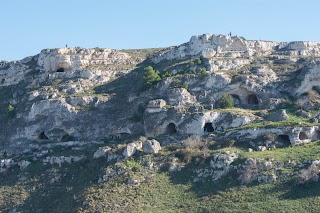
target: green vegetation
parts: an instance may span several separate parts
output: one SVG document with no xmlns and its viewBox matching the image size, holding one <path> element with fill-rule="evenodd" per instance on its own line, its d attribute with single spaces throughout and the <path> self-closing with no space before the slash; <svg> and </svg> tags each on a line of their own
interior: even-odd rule
<svg viewBox="0 0 320 213">
<path fill-rule="evenodd" d="M 191 69 L 190 74 L 192 74 L 196 75 L 197 74 L 196 70 L 192 70 Z"/>
<path fill-rule="evenodd" d="M 161 79 L 173 76 L 167 71 L 163 74 L 162 75 L 161 77 L 163 78 Z"/>
<path fill-rule="evenodd" d="M 7 108 L 7 111 L 8 113 L 13 111 L 14 109 L 14 108 L 10 103 Z"/>
<path fill-rule="evenodd" d="M 196 61 L 197 65 L 201 65 L 202 63 L 201 59 L 199 58 L 197 58 Z"/>
<path fill-rule="evenodd" d="M 206 68 L 202 68 L 200 74 L 201 78 L 202 77 L 208 74 Z"/>
<path fill-rule="evenodd" d="M 220 99 L 218 105 L 219 103 L 220 108 L 233 108 L 234 106 L 234 102 L 232 96 L 231 96 L 228 94 L 223 94 L 223 95 Z"/>
<path fill-rule="evenodd" d="M 186 88 L 184 89 L 188 90 L 189 86 L 187 82 L 185 82 L 182 84 L 182 88 Z"/>
<path fill-rule="evenodd" d="M 208 149 L 205 153 L 202 146 L 195 146 L 191 149 L 176 145 L 167 146 L 157 155 L 143 155 L 139 153 L 136 157 L 116 163 L 116 167 L 126 169 L 124 173 L 111 177 L 105 182 L 97 183 L 98 179 L 104 175 L 106 170 L 112 165 L 106 162 L 106 158 L 100 158 L 95 160 L 91 158 L 70 164 L 65 163 L 60 167 L 56 165 L 46 165 L 34 162 L 25 170 L 19 171 L 18 167 L 14 167 L 7 172 L 0 174 L 0 211 L 6 212 L 14 205 L 19 212 L 35 212 L 40 209 L 47 212 L 92 212 L 93 208 L 97 212 L 215 212 L 285 212 L 317 212 L 320 199 L 320 184 L 316 183 L 300 185 L 293 179 L 286 181 L 279 180 L 273 184 L 253 184 L 245 186 L 239 184 L 235 174 L 230 174 L 218 181 L 214 182 L 209 178 L 203 182 L 194 182 L 193 180 L 196 169 L 210 164 L 213 155 L 229 150 L 238 153 L 239 159 L 235 165 L 247 158 L 261 158 L 267 160 L 271 159 L 284 164 L 289 161 L 301 162 L 320 158 L 319 146 L 320 142 L 315 142 L 301 146 L 283 148 L 270 151 L 258 152 L 248 152 L 241 148 L 236 146 L 216 150 Z M 180 172 L 167 173 L 168 164 L 173 157 L 178 158 L 180 162 L 186 162 L 185 166 Z M 150 163 L 160 159 L 164 163 L 162 169 L 158 171 L 144 166 L 146 158 Z M 138 180 L 140 184 L 134 185 L 128 184 L 128 179 Z M 86 149 L 87 156 L 92 156 L 92 152 L 96 149 Z M 55 150 L 66 156 L 67 151 Z M 67 152 L 71 155 L 75 152 L 71 149 Z M 229 145 L 234 142 L 231 140 Z"/>
<path fill-rule="evenodd" d="M 134 122 L 138 122 L 142 121 L 143 117 L 143 115 L 145 108 L 143 105 L 139 105 L 139 106 L 136 112 L 132 115 L 131 120 Z"/>
<path fill-rule="evenodd" d="M 158 70 L 154 70 L 152 66 L 149 66 L 144 69 L 145 72 L 143 77 L 145 82 L 148 86 L 154 85 L 155 84 L 161 80 L 160 73 Z"/>
</svg>

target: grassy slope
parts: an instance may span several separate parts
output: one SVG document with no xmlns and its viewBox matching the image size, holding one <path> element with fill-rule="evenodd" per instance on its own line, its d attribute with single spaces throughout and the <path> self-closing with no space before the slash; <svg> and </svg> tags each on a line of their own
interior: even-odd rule
<svg viewBox="0 0 320 213">
<path fill-rule="evenodd" d="M 97 184 L 97 179 L 104 174 L 105 169 L 108 165 L 105 159 L 89 159 L 69 165 L 65 163 L 62 167 L 54 166 L 45 166 L 39 163 L 34 163 L 21 173 L 16 168 L 0 175 L 0 210 L 6 212 L 8 208 L 19 205 L 18 210 L 25 212 L 79 212 L 130 212 L 312 212 L 320 210 L 320 183 L 314 183 L 307 185 L 298 185 L 294 180 L 275 184 L 240 186 L 235 177 L 229 176 L 218 182 L 209 181 L 202 183 L 192 183 L 192 170 L 204 164 L 197 164 L 195 158 L 201 154 L 201 150 L 190 153 L 192 159 L 181 172 L 172 173 L 150 170 L 141 166 L 140 161 L 144 157 L 143 155 L 119 164 L 129 169 L 126 174 L 114 177 L 107 182 Z M 227 148 L 220 150 L 211 150 L 210 155 L 232 149 L 240 154 L 240 158 L 254 157 L 259 158 L 273 158 L 281 162 L 286 162 L 290 160 L 302 161 L 312 159 L 320 159 L 319 141 L 300 147 L 291 147 L 262 152 L 246 152 L 239 148 Z M 128 178 L 140 179 L 148 176 L 147 181 L 143 182 L 138 186 L 131 186 L 127 184 Z M 158 157 L 165 158 L 172 156 L 172 152 L 164 149 Z M 94 207 L 88 208 L 83 201 Z M 211 158 L 207 157 L 206 165 Z"/>
</svg>

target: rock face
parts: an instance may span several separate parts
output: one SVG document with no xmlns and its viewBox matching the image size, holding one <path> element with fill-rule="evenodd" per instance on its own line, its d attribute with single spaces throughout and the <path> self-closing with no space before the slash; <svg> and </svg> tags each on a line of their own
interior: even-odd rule
<svg viewBox="0 0 320 213">
<path fill-rule="evenodd" d="M 125 148 L 122 153 L 125 158 L 132 157 L 130 156 L 134 155 L 137 150 L 137 147 L 135 143 L 129 143 Z"/>
<path fill-rule="evenodd" d="M 143 141 L 142 148 L 144 153 L 150 154 L 154 154 L 158 153 L 161 149 L 160 143 L 156 140 L 152 139 L 153 140 L 148 140 L 144 142 Z"/>
<path fill-rule="evenodd" d="M 290 42 L 250 41 L 238 36 L 205 34 L 200 36 L 193 36 L 190 41 L 179 46 L 156 51 L 149 57 L 147 50 L 117 50 L 96 48 L 92 49 L 76 48 L 46 49 L 39 54 L 22 60 L 5 63 L 0 65 L 0 95 L 2 99 L 0 105 L 0 131 L 0 153 L 20 154 L 42 144 L 61 143 L 91 143 L 124 140 L 134 136 L 144 135 L 148 137 L 157 137 L 161 135 L 168 135 L 173 137 L 194 134 L 202 136 L 209 136 L 216 133 L 221 133 L 228 137 L 255 137 L 270 131 L 280 137 L 287 135 L 292 146 L 320 139 L 319 128 L 315 125 L 316 119 L 310 120 L 308 124 L 301 127 L 297 124 L 275 128 L 236 129 L 248 124 L 266 121 L 270 118 L 257 111 L 285 108 L 289 100 L 294 99 L 299 107 L 306 111 L 314 111 L 320 107 L 319 94 L 319 55 L 319 42 Z M 139 65 L 161 67 L 162 80 L 148 88 L 143 86 L 144 79 Z M 231 95 L 236 108 L 232 110 L 219 109 L 219 103 L 225 94 Z M 275 114 L 271 120 L 277 122 L 291 119 L 283 110 Z M 124 154 L 129 156 L 133 149 Z"/>
<path fill-rule="evenodd" d="M 98 158 L 106 156 L 106 155 L 111 149 L 110 147 L 106 146 L 105 147 L 101 147 L 94 153 L 93 158 L 96 158 L 94 159 Z"/>
<path fill-rule="evenodd" d="M 236 153 L 228 151 L 224 152 L 226 153 L 215 155 L 211 161 L 210 162 L 210 167 L 207 167 L 203 169 L 200 169 L 196 170 L 196 176 L 194 180 L 195 182 L 200 181 L 202 181 L 209 177 L 212 181 L 216 181 L 226 175 L 234 169 L 235 169 L 235 167 L 231 165 L 238 157 Z"/>
<path fill-rule="evenodd" d="M 275 122 L 280 121 L 287 120 L 289 116 L 287 115 L 286 110 L 283 109 L 283 110 L 278 111 L 273 114 L 269 119 L 270 120 Z"/>
<path fill-rule="evenodd" d="M 277 42 L 266 41 L 250 40 L 245 40 L 244 38 L 237 36 L 232 37 L 228 35 L 203 34 L 199 36 L 194 36 L 186 43 L 176 47 L 174 47 L 152 59 L 156 64 L 164 60 L 174 60 L 195 57 L 202 57 L 206 58 L 219 57 L 241 57 L 264 56 L 270 55 L 275 52 L 286 55 L 295 56 L 301 56 L 320 55 L 320 43 L 316 42 Z"/>
</svg>

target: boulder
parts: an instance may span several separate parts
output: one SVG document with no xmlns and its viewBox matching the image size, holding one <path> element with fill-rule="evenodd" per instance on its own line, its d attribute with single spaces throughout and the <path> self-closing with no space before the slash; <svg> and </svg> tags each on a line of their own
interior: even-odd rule
<svg viewBox="0 0 320 213">
<path fill-rule="evenodd" d="M 257 151 L 262 151 L 260 152 L 267 150 L 266 146 L 258 146 L 257 149 Z"/>
<path fill-rule="evenodd" d="M 18 162 L 18 165 L 20 168 L 22 170 L 29 166 L 30 163 L 32 163 L 26 160 L 21 160 L 23 161 Z"/>
<path fill-rule="evenodd" d="M 108 152 L 112 149 L 110 147 L 106 146 L 104 147 L 99 147 L 99 149 L 94 153 L 93 158 L 97 159 L 98 158 L 105 156 L 107 152 Z"/>
<path fill-rule="evenodd" d="M 144 153 L 150 154 L 154 154 L 158 153 L 161 149 L 160 143 L 156 140 L 152 139 L 153 140 L 148 140 L 143 143 L 142 148 Z"/>
<path fill-rule="evenodd" d="M 269 120 L 275 122 L 286 120 L 288 119 L 288 116 L 285 109 L 281 109 L 283 110 L 280 110 L 276 112 L 269 117 Z"/>
<path fill-rule="evenodd" d="M 128 144 L 127 145 L 123 151 L 122 153 L 125 158 L 128 158 L 135 154 L 135 153 L 137 150 L 137 148 L 136 143 L 133 142 Z"/>
</svg>

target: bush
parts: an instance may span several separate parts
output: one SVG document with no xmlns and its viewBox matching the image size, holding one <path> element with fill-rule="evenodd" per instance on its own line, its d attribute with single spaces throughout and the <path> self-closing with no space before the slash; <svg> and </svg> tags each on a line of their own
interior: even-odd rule
<svg viewBox="0 0 320 213">
<path fill-rule="evenodd" d="M 7 108 L 7 111 L 8 113 L 13 111 L 14 109 L 14 108 L 10 103 Z"/>
<path fill-rule="evenodd" d="M 161 79 L 160 74 L 159 76 L 159 71 L 155 70 L 154 70 L 152 66 L 149 66 L 144 69 L 145 72 L 144 73 L 143 79 L 144 77 L 145 84 L 147 84 L 149 86 L 153 85 L 160 81 Z"/>
<path fill-rule="evenodd" d="M 222 108 L 233 108 L 234 106 L 234 102 L 232 96 L 231 96 L 228 94 L 224 94 L 219 101 L 219 106 Z"/>
<path fill-rule="evenodd" d="M 192 59 L 189 63 L 190 66 L 194 66 L 195 64 L 193 60 Z"/>
<path fill-rule="evenodd" d="M 202 141 L 200 136 L 198 135 L 193 135 L 187 138 L 187 139 L 183 141 L 183 143 L 187 149 L 201 148 L 204 144 L 204 142 Z"/>
<path fill-rule="evenodd" d="M 169 72 L 165 72 L 162 76 L 162 80 L 164 78 L 171 77 L 172 76 Z"/>
<path fill-rule="evenodd" d="M 194 74 L 195 76 L 196 72 L 195 70 L 191 70 L 190 73 L 190 74 Z"/>
<path fill-rule="evenodd" d="M 206 68 L 202 68 L 202 69 L 200 73 L 201 77 L 205 76 L 206 74 L 207 76 L 207 72 Z"/>
<path fill-rule="evenodd" d="M 0 63 L 1 64 L 5 64 L 9 62 L 5 60 L 1 60 Z"/>
<path fill-rule="evenodd" d="M 225 144 L 226 147 L 233 147 L 236 142 L 235 140 L 230 139 L 226 141 Z"/>
<path fill-rule="evenodd" d="M 131 118 L 132 121 L 135 122 L 139 122 L 143 119 L 143 115 L 145 108 L 144 106 L 140 104 L 138 107 L 137 111 L 135 112 Z"/>
<path fill-rule="evenodd" d="M 197 65 L 201 65 L 202 63 L 201 59 L 200 58 L 196 59 L 196 61 Z"/>
<path fill-rule="evenodd" d="M 182 85 L 182 87 L 186 89 L 187 91 L 188 89 L 188 83 L 186 82 L 185 81 Z"/>
</svg>

